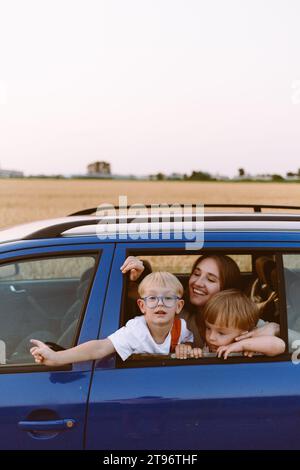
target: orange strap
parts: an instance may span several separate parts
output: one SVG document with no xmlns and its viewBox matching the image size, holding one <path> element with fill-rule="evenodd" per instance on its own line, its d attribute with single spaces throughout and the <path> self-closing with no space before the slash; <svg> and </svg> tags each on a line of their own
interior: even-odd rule
<svg viewBox="0 0 300 470">
<path fill-rule="evenodd" d="M 171 344 L 170 351 L 171 353 L 175 352 L 175 348 L 179 341 L 180 336 L 181 332 L 181 322 L 180 318 L 175 318 L 173 324 L 171 332 Z"/>
</svg>

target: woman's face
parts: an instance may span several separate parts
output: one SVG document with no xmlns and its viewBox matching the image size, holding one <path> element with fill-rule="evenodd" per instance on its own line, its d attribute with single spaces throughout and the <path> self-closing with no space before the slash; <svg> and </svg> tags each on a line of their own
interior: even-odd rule
<svg viewBox="0 0 300 470">
<path fill-rule="evenodd" d="M 211 258 L 206 258 L 198 263 L 194 269 L 190 277 L 189 282 L 189 294 L 190 302 L 197 307 L 202 308 L 206 303 L 213 295 L 221 290 L 220 279 L 220 274 L 218 266 L 215 260 Z"/>
</svg>

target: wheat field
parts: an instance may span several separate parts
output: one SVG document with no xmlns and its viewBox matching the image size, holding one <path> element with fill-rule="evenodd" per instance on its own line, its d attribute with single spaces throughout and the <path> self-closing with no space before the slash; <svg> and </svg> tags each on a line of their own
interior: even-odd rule
<svg viewBox="0 0 300 470">
<path fill-rule="evenodd" d="M 64 180 L 47 179 L 0 179 L 0 228 L 5 228 L 18 224 L 41 219 L 64 216 L 76 211 L 90 207 L 95 207 L 102 203 L 118 204 L 119 195 L 126 195 L 128 199 L 128 204 L 139 203 L 228 203 L 271 204 L 300 205 L 300 184 L 294 183 L 238 183 L 192 182 L 170 181 L 162 182 L 140 181 Z"/>
</svg>

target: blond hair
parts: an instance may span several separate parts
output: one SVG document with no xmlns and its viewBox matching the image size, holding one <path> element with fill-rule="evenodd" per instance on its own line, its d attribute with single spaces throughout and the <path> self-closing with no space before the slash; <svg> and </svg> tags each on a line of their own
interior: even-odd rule
<svg viewBox="0 0 300 470">
<path fill-rule="evenodd" d="M 235 328 L 248 331 L 252 330 L 256 325 L 259 318 L 259 310 L 256 304 L 249 299 L 244 293 L 236 289 L 229 289 L 220 292 L 211 297 L 205 306 L 201 315 L 202 319 L 198 316 L 198 326 L 203 328 L 205 319 L 209 323 L 229 328 Z"/>
<path fill-rule="evenodd" d="M 156 287 L 168 288 L 173 291 L 181 298 L 184 290 L 182 285 L 176 276 L 168 272 L 154 272 L 149 274 L 143 279 L 139 285 L 138 289 L 139 297 L 143 297 L 145 290 L 155 286 Z"/>
</svg>

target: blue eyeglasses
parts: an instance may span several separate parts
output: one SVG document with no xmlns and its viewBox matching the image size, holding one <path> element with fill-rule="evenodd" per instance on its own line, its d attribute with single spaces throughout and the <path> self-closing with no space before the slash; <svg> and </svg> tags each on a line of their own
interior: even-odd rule
<svg viewBox="0 0 300 470">
<path fill-rule="evenodd" d="M 148 296 L 141 299 L 144 300 L 144 301 L 147 307 L 152 308 L 156 308 L 158 304 L 159 300 L 161 300 L 161 301 L 165 307 L 169 308 L 175 306 L 177 300 L 180 300 L 180 297 L 176 296 Z"/>
</svg>

